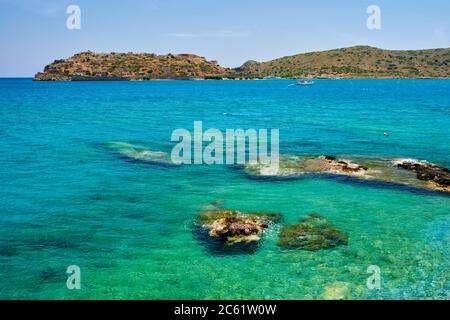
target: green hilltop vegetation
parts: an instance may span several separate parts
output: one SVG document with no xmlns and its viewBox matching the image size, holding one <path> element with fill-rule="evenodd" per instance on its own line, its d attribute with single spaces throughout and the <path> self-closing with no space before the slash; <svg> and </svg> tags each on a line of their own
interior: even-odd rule
<svg viewBox="0 0 450 320">
<path fill-rule="evenodd" d="M 357 46 L 353 47 L 317 52 L 304 53 L 280 58 L 265 62 L 248 61 L 238 68 L 232 69 L 222 67 L 215 61 L 208 61 L 203 57 L 192 54 L 164 55 L 128 53 L 94 53 L 89 51 L 76 54 L 72 58 L 57 60 L 46 66 L 43 72 L 37 73 L 34 80 L 55 81 L 92 80 L 146 80 L 169 79 L 258 79 L 270 77 L 295 78 L 450 78 L 450 49 L 404 50 L 385 50 L 367 46 Z"/>
<path fill-rule="evenodd" d="M 306 53 L 284 57 L 266 62 L 259 63 L 254 61 L 248 61 L 235 70 L 240 74 L 250 77 L 281 77 L 285 78 L 296 77 L 330 78 L 331 77 L 356 78 L 450 78 L 450 49 L 410 50 L 406 51 L 394 50 L 385 50 L 367 46 L 356 46 L 354 47 L 326 51 Z"/>
</svg>

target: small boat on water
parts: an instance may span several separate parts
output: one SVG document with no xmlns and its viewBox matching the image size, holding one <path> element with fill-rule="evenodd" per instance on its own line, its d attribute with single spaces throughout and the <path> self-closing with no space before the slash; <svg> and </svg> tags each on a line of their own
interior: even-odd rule
<svg viewBox="0 0 450 320">
<path fill-rule="evenodd" d="M 296 85 L 301 86 L 307 86 L 314 85 L 315 83 L 314 81 L 308 80 L 300 80 L 302 81 L 298 81 L 296 84 Z"/>
</svg>

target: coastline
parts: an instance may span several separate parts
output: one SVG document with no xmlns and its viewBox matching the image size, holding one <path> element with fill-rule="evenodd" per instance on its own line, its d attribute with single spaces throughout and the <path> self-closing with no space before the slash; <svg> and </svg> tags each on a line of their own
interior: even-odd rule
<svg viewBox="0 0 450 320">
<path fill-rule="evenodd" d="M 148 53 L 97 53 L 90 51 L 80 52 L 66 59 L 59 59 L 45 66 L 42 72 L 38 72 L 34 77 L 37 81 L 89 81 L 93 80 L 104 81 L 133 80 L 139 81 L 146 80 L 200 80 L 251 79 L 255 80 L 271 78 L 308 79 L 403 79 L 419 78 L 430 79 L 450 78 L 450 70 L 448 70 L 450 49 L 409 50 L 387 50 L 366 46 L 355 46 L 346 48 L 297 54 L 263 62 L 250 60 L 238 67 L 232 68 L 223 67 L 215 60 L 209 60 L 204 57 L 193 54 L 175 54 L 159 55 Z"/>
<path fill-rule="evenodd" d="M 37 79 L 33 77 L 12 77 L 14 78 L 6 77 L 0 77 L 0 79 L 31 79 L 37 82 L 96 82 L 94 81 L 103 82 L 144 82 L 167 81 L 266 81 L 289 80 L 298 80 L 302 79 L 315 80 L 330 80 L 334 81 L 343 80 L 450 80 L 450 77 L 340 77 L 337 79 L 334 77 L 290 77 L 274 79 L 254 78 L 231 79 L 227 78 L 219 79 L 98 79 L 94 78 L 82 79 L 58 80 L 43 80 Z"/>
</svg>

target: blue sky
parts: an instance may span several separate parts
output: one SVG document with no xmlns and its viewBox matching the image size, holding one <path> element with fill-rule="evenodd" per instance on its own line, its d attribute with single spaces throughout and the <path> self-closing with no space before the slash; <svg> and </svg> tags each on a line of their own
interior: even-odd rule
<svg viewBox="0 0 450 320">
<path fill-rule="evenodd" d="M 13 76 L 32 76 L 52 60 L 68 57 L 79 51 L 120 52 L 195 53 L 220 62 L 222 66 L 235 67 L 250 59 L 261 61 L 303 52 L 344 47 L 361 44 L 390 49 L 409 49 L 450 47 L 450 0 L 411 1 L 401 0 L 257 0 L 130 0 L 124 1 L 90 0 L 0 0 L 0 77 Z M 81 30 L 67 30 L 66 25 L 66 7 L 72 3 L 81 7 Z M 368 30 L 366 26 L 366 9 L 373 3 L 381 8 L 382 30 Z"/>
</svg>

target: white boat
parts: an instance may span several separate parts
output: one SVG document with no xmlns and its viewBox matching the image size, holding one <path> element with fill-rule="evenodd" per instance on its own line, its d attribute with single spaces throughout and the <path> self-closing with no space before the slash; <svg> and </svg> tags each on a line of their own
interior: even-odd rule
<svg viewBox="0 0 450 320">
<path fill-rule="evenodd" d="M 300 80 L 302 81 L 298 81 L 296 84 L 296 85 L 301 86 L 307 86 L 314 85 L 315 83 L 314 81 L 308 80 Z"/>
</svg>

